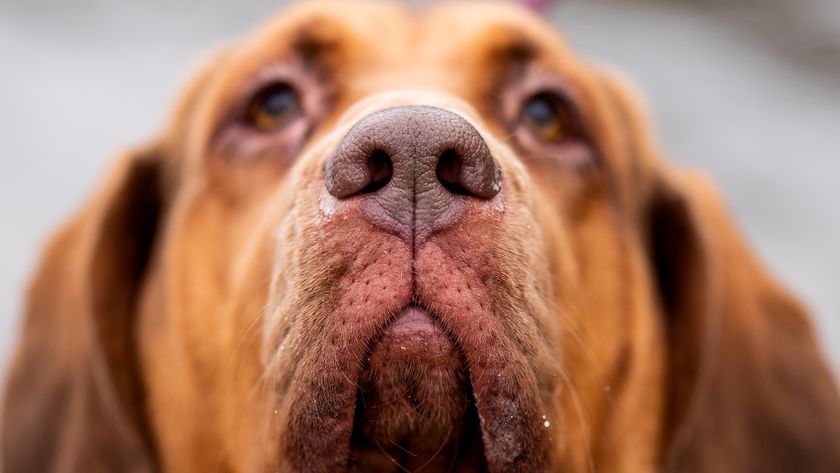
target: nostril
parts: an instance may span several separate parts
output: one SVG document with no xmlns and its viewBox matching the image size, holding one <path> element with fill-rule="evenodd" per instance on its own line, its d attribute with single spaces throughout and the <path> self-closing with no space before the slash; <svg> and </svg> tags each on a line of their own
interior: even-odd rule
<svg viewBox="0 0 840 473">
<path fill-rule="evenodd" d="M 379 150 L 375 150 L 370 155 L 367 163 L 370 179 L 369 183 L 359 192 L 363 194 L 376 192 L 386 186 L 391 180 L 393 172 L 393 164 L 390 157 L 385 151 Z"/>
<path fill-rule="evenodd" d="M 463 160 L 459 152 L 453 149 L 448 149 L 441 154 L 437 164 L 436 171 L 437 178 L 443 187 L 453 194 L 462 195 L 470 194 L 469 190 L 465 188 L 461 181 L 461 177 L 463 165 Z"/>
<path fill-rule="evenodd" d="M 353 126 L 324 165 L 324 185 L 330 194 L 339 199 L 361 196 L 375 197 L 375 204 L 388 209 L 389 215 L 413 215 L 409 210 L 415 206 L 429 206 L 436 213 L 449 204 L 445 195 L 469 196 L 484 199 L 491 199 L 501 191 L 501 171 L 481 134 L 466 119 L 446 110 L 422 106 L 401 106 L 376 112 L 361 119 Z M 438 203 L 431 203 L 435 195 Z"/>
</svg>

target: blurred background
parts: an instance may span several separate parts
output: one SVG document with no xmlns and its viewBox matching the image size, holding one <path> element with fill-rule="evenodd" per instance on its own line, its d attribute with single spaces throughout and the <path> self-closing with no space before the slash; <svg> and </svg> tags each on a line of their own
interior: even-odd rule
<svg viewBox="0 0 840 473">
<path fill-rule="evenodd" d="M 626 70 L 646 94 L 662 141 L 672 160 L 705 170 L 717 180 L 751 242 L 771 269 L 813 309 L 825 348 L 840 374 L 840 74 L 840 0 L 568 0 L 551 4 L 546 14 L 583 54 Z M 62 220 L 78 208 L 116 151 L 148 139 L 158 130 L 190 66 L 215 45 L 240 35 L 285 4 L 281 1 L 161 0 L 118 2 L 107 0 L 3 0 L 0 5 L 0 195 L 3 210 L 0 238 L 0 371 L 4 371 L 19 321 L 23 289 L 44 241 Z"/>
</svg>

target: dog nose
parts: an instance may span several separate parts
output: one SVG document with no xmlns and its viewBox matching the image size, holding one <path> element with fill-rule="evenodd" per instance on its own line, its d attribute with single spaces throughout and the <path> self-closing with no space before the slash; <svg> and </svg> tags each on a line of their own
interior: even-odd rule
<svg viewBox="0 0 840 473">
<path fill-rule="evenodd" d="M 365 117 L 355 124 L 326 163 L 325 184 L 329 193 L 339 199 L 358 198 L 365 218 L 375 225 L 408 238 L 421 238 L 451 225 L 461 218 L 468 199 L 487 201 L 501 191 L 501 172 L 487 145 L 477 130 L 464 118 L 450 111 L 428 106 L 400 106 L 379 111 Z"/>
</svg>

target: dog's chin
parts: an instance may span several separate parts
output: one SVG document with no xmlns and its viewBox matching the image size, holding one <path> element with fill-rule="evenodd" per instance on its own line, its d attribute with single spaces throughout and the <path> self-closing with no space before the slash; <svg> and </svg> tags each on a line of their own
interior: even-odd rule
<svg viewBox="0 0 840 473">
<path fill-rule="evenodd" d="M 371 344 L 358 385 L 357 402 L 351 446 L 351 469 L 357 471 L 457 471 L 484 471 L 480 429 L 464 354 L 439 323 L 422 308 L 410 307 L 397 316 Z"/>
</svg>

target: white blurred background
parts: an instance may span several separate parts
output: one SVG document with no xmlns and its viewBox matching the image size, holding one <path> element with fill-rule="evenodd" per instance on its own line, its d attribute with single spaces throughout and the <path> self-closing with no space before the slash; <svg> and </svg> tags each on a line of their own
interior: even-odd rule
<svg viewBox="0 0 840 473">
<path fill-rule="evenodd" d="M 813 309 L 824 344 L 840 374 L 840 129 L 840 0 L 569 0 L 555 5 L 547 15 L 584 54 L 627 70 L 648 97 L 661 139 L 673 160 L 704 169 L 715 177 L 747 234 L 769 267 Z M 147 139 L 159 129 L 189 67 L 216 44 L 241 34 L 286 2 L 258 0 L 154 0 L 117 2 L 108 0 L 5 0 L 0 3 L 0 198 L 3 210 L 0 238 L 0 370 L 5 368 L 19 321 L 22 293 L 44 239 L 80 205 L 114 152 Z"/>
</svg>

